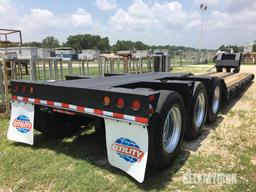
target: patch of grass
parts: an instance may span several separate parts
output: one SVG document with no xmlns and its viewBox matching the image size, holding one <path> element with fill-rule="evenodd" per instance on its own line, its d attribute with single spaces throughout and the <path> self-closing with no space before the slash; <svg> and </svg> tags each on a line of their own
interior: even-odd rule
<svg viewBox="0 0 256 192">
<path fill-rule="evenodd" d="M 233 171 L 237 173 L 238 177 L 238 181 L 237 184 L 232 185 L 229 189 L 233 191 L 256 191 L 255 179 L 256 177 L 256 166 L 255 162 L 253 164 L 252 162 L 253 158 L 255 161 L 256 150 L 256 145 L 253 145 L 253 146 L 245 151 L 239 155 L 238 154 L 237 165 Z"/>
</svg>

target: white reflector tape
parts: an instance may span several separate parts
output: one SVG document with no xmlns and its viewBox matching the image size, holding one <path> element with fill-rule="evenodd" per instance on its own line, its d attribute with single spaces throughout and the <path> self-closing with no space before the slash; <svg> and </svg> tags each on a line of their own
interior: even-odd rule
<svg viewBox="0 0 256 192">
<path fill-rule="evenodd" d="M 128 120 L 135 121 L 135 117 L 133 116 L 128 115 L 124 115 L 124 119 Z"/>
<path fill-rule="evenodd" d="M 19 96 L 16 98 L 20 101 L 24 100 L 22 99 L 24 98 Z"/>
<path fill-rule="evenodd" d="M 33 145 L 34 139 L 33 134 L 34 114 L 34 105 L 27 103 L 19 102 L 15 101 L 13 102 L 12 103 L 12 108 L 11 117 L 8 130 L 7 137 L 10 141 L 11 140 L 32 145 Z"/>
<path fill-rule="evenodd" d="M 28 100 L 30 103 L 34 103 L 35 101 L 36 100 L 32 98 L 28 98 Z"/>
<path fill-rule="evenodd" d="M 76 111 L 77 107 L 74 105 L 69 104 L 69 109 L 72 109 Z"/>
<path fill-rule="evenodd" d="M 103 115 L 113 117 L 113 112 L 103 111 Z"/>
<path fill-rule="evenodd" d="M 47 105 L 47 101 L 45 100 L 40 100 L 40 104 L 45 105 Z"/>
<path fill-rule="evenodd" d="M 142 183 L 144 180 L 145 173 L 148 155 L 148 134 L 147 127 L 142 125 L 132 123 L 131 124 L 124 122 L 107 119 L 105 119 L 106 133 L 107 152 L 109 163 L 113 166 L 118 168 L 124 171 L 130 175 L 139 182 Z"/>
<path fill-rule="evenodd" d="M 87 108 L 87 106 L 84 110 L 85 112 L 90 113 L 94 113 L 94 109 L 90 108 Z"/>
<path fill-rule="evenodd" d="M 62 104 L 58 102 L 54 102 L 54 106 L 58 107 L 62 107 Z"/>
</svg>

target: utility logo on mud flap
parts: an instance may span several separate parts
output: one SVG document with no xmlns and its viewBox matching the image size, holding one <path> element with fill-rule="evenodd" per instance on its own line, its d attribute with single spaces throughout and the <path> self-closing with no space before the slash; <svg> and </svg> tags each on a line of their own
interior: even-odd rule
<svg viewBox="0 0 256 192">
<path fill-rule="evenodd" d="M 140 162 L 144 155 L 144 153 L 140 148 L 135 142 L 130 140 L 131 139 L 124 138 L 120 138 L 116 140 L 115 143 L 112 144 L 112 150 L 116 152 L 121 158 L 128 162 L 133 163 Z"/>
<path fill-rule="evenodd" d="M 32 124 L 29 119 L 26 115 L 21 115 L 19 116 L 14 120 L 12 124 L 17 130 L 18 131 L 21 133 L 27 133 L 31 131 L 32 129 Z"/>
</svg>

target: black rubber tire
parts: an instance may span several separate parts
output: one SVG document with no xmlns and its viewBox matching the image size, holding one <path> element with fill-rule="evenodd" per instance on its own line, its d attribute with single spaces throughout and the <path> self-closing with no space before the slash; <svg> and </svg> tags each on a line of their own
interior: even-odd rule
<svg viewBox="0 0 256 192">
<path fill-rule="evenodd" d="M 208 110 L 207 119 L 207 123 L 212 123 L 216 120 L 221 109 L 222 103 L 222 95 L 223 95 L 221 82 L 218 78 L 214 79 L 212 89 L 210 93 L 209 92 L 209 97 L 208 102 L 209 100 Z M 219 105 L 218 109 L 214 114 L 213 107 L 213 100 L 214 92 L 217 86 L 218 88 L 219 86 L 220 92 Z"/>
<path fill-rule="evenodd" d="M 191 106 L 188 113 L 187 114 L 186 128 L 185 133 L 185 138 L 190 139 L 196 139 L 201 133 L 205 124 L 206 118 L 207 118 L 208 102 L 208 98 L 207 91 L 205 85 L 201 82 L 196 82 L 194 87 L 193 94 L 190 101 Z M 195 117 L 196 109 L 196 103 L 198 96 L 202 93 L 204 94 L 205 104 L 205 111 L 202 123 L 201 124 L 198 128 L 196 125 L 196 115 Z"/>
<path fill-rule="evenodd" d="M 70 115 L 54 112 L 53 112 L 51 108 L 46 107 L 36 106 L 35 108 L 34 129 L 44 134 L 51 136 L 51 137 L 60 138 L 68 137 L 73 135 L 80 130 L 81 130 L 82 125 L 84 125 L 88 124 L 91 120 L 90 118 L 84 117 L 77 115 Z"/>
<path fill-rule="evenodd" d="M 221 68 L 222 67 L 216 66 L 216 71 L 219 72 L 223 72 L 223 69 Z"/>
<path fill-rule="evenodd" d="M 233 73 L 239 73 L 240 71 L 240 67 L 236 67 L 233 71 Z"/>
<path fill-rule="evenodd" d="M 171 165 L 175 159 L 181 147 L 181 143 L 184 135 L 185 129 L 185 108 L 184 103 L 182 98 L 177 92 L 173 91 L 161 90 L 160 93 L 155 112 L 151 118 L 149 124 L 148 128 L 149 138 L 149 157 L 148 164 L 153 167 L 159 168 L 163 168 Z M 179 109 L 181 113 L 182 120 L 182 124 L 180 136 L 178 143 L 175 150 L 171 153 L 166 152 L 164 148 L 162 139 L 163 135 L 164 124 L 169 111 L 174 105 L 178 106 Z"/>
<path fill-rule="evenodd" d="M 230 73 L 231 72 L 231 68 L 230 67 L 226 67 L 226 72 Z"/>
</svg>

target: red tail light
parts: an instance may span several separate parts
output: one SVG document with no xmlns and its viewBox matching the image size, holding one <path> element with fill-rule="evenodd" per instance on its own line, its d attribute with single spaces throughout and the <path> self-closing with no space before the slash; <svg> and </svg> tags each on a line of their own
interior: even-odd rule
<svg viewBox="0 0 256 192">
<path fill-rule="evenodd" d="M 26 88 L 24 84 L 22 87 L 22 93 L 25 93 L 26 92 Z"/>
<path fill-rule="evenodd" d="M 141 104 L 139 100 L 133 100 L 131 107 L 134 111 L 139 111 L 141 108 Z"/>
<path fill-rule="evenodd" d="M 103 100 L 103 104 L 106 106 L 110 105 L 111 102 L 110 97 L 106 96 L 104 96 Z"/>
<path fill-rule="evenodd" d="M 29 91 L 31 95 L 33 92 L 33 87 L 30 87 Z"/>
<path fill-rule="evenodd" d="M 150 101 L 153 101 L 155 99 L 155 95 L 150 95 L 149 98 Z"/>
<path fill-rule="evenodd" d="M 118 98 L 117 101 L 117 107 L 120 108 L 124 108 L 125 102 L 123 98 Z"/>
<path fill-rule="evenodd" d="M 18 91 L 18 85 L 15 85 L 14 89 L 13 90 L 16 94 Z"/>
<path fill-rule="evenodd" d="M 154 111 L 153 107 L 150 103 L 149 107 L 150 111 L 149 109 L 149 114 L 152 115 L 153 115 Z"/>
</svg>

